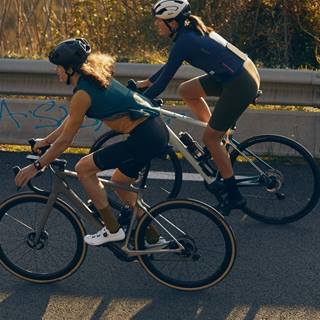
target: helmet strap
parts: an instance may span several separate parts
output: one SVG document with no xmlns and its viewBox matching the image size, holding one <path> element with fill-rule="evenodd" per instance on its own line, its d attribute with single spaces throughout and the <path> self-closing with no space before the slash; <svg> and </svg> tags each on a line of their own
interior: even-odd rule
<svg viewBox="0 0 320 320">
<path fill-rule="evenodd" d="M 66 83 L 68 85 L 72 84 L 71 83 L 71 78 L 75 73 L 75 72 L 72 68 L 72 73 L 69 73 L 66 68 L 65 70 L 68 77 Z"/>
<path fill-rule="evenodd" d="M 172 38 L 176 32 L 176 30 L 172 28 L 168 20 L 163 20 L 170 32 L 170 36 L 168 37 Z"/>
</svg>

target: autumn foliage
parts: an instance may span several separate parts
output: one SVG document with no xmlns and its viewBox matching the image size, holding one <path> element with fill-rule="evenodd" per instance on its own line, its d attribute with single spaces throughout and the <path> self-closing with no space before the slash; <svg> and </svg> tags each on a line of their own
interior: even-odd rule
<svg viewBox="0 0 320 320">
<path fill-rule="evenodd" d="M 153 27 L 153 20 L 150 9 L 153 1 L 147 0 L 53 0 L 1 0 L 0 13 L 0 51 L 1 57 L 45 57 L 47 53 L 54 44 L 66 38 L 78 36 L 86 37 L 92 43 L 96 50 L 108 52 L 117 55 L 119 60 L 126 61 L 158 62 L 165 59 L 165 50 L 170 42 L 158 38 Z M 191 0 L 193 13 L 202 17 L 206 24 L 213 26 L 215 30 L 246 52 L 260 66 L 266 67 L 319 68 L 320 56 L 320 0 Z"/>
</svg>

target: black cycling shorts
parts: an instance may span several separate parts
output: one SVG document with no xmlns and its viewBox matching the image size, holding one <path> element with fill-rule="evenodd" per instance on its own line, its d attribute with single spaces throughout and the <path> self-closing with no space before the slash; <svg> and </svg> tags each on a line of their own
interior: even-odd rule
<svg viewBox="0 0 320 320">
<path fill-rule="evenodd" d="M 141 169 L 152 159 L 162 153 L 168 144 L 169 136 L 168 131 L 166 126 L 160 117 L 156 117 L 154 118 L 149 118 L 145 121 L 133 129 L 126 140 L 111 145 L 101 149 L 93 153 L 93 159 L 97 167 L 102 170 L 117 168 L 125 175 L 132 178 L 137 178 Z"/>
<path fill-rule="evenodd" d="M 251 60 L 247 59 L 244 63 L 243 70 L 233 78 L 225 83 L 220 82 L 213 76 L 209 75 L 205 75 L 198 78 L 202 87 L 204 90 L 207 96 L 219 96 L 219 100 L 216 102 L 212 116 L 209 122 L 210 127 L 218 131 L 227 131 L 230 127 L 234 125 L 237 120 L 255 98 L 260 84 L 260 77 L 255 66 Z"/>
</svg>

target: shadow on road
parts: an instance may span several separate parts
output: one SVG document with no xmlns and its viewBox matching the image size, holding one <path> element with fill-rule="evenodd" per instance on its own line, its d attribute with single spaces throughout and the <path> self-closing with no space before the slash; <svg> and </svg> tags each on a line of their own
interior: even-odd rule
<svg viewBox="0 0 320 320">
<path fill-rule="evenodd" d="M 301 220 L 291 225 L 277 227 L 259 223 L 249 218 L 244 219 L 240 212 L 236 212 L 227 218 L 234 230 L 237 239 L 238 253 L 234 267 L 229 276 L 220 284 L 215 287 L 199 293 L 186 293 L 167 288 L 157 283 L 142 271 L 138 263 L 126 263 L 118 261 L 106 248 L 91 248 L 83 265 L 76 274 L 60 283 L 49 285 L 35 285 L 20 281 L 0 268 L 0 319 L 158 319 L 234 319 L 238 320 L 261 319 L 320 319 L 320 279 L 320 256 L 319 252 L 320 234 L 319 204 L 313 212 Z M 199 198 L 199 191 L 201 200 L 210 202 L 210 195 L 198 185 L 189 184 L 187 188 L 190 195 Z M 8 188 L 0 192 L 1 200 L 15 191 L 5 171 L 1 170 L 0 177 Z M 19 158 L 15 154 L 14 159 L 8 160 L 5 170 Z"/>
</svg>

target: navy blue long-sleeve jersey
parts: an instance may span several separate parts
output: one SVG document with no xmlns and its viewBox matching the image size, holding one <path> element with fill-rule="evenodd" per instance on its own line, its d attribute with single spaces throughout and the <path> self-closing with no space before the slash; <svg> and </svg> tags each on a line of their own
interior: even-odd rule
<svg viewBox="0 0 320 320">
<path fill-rule="evenodd" d="M 224 83 L 240 72 L 243 67 L 243 59 L 228 48 L 228 42 L 222 37 L 215 32 L 211 32 L 210 35 L 204 35 L 202 36 L 193 31 L 183 27 L 178 32 L 175 39 L 175 42 L 170 52 L 167 63 L 156 73 L 148 79 L 153 83 L 144 93 L 145 96 L 151 99 L 155 98 L 164 91 L 168 84 L 184 61 L 188 62 L 189 64 L 202 70 L 209 74 L 214 76 Z"/>
</svg>

